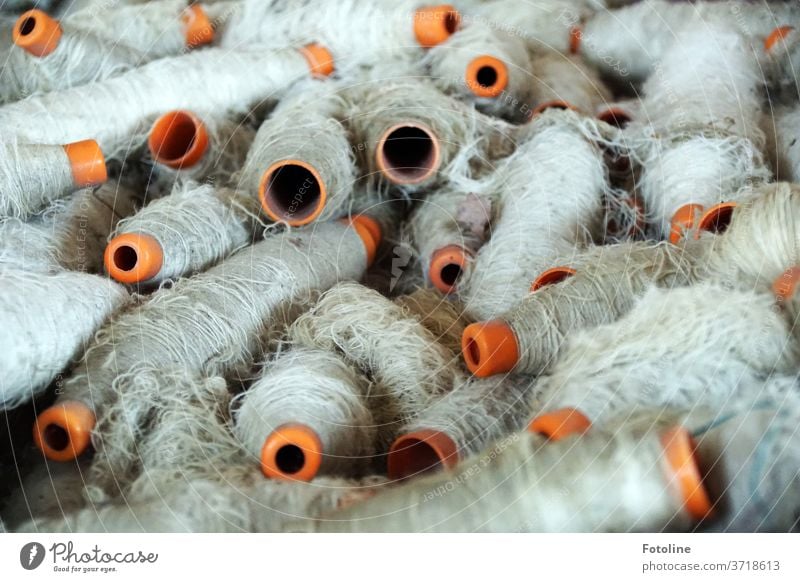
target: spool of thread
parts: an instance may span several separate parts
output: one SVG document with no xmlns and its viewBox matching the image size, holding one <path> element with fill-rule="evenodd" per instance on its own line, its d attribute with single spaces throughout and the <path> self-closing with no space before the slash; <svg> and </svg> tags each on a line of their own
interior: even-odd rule
<svg viewBox="0 0 800 582">
<path fill-rule="evenodd" d="M 257 202 L 248 196 L 226 188 L 216 188 L 208 184 L 186 182 L 177 184 L 172 194 L 152 202 L 134 215 L 121 221 L 105 249 L 104 260 L 107 273 L 119 283 L 157 285 L 167 280 L 182 277 L 205 269 L 253 241 L 259 210 Z"/>
<path fill-rule="evenodd" d="M 454 354 L 460 353 L 461 339 L 464 328 L 472 321 L 460 302 L 456 300 L 442 297 L 440 293 L 432 289 L 418 289 L 411 293 L 394 298 L 394 302 L 408 314 L 416 319 L 436 338 L 437 342 Z"/>
<path fill-rule="evenodd" d="M 731 289 L 712 283 L 701 282 L 689 287 L 670 289 L 651 288 L 619 321 L 573 333 L 549 372 L 537 385 L 537 398 L 546 410 L 577 409 L 593 422 L 604 426 L 609 418 L 631 415 L 642 410 L 671 408 L 689 410 L 697 406 L 719 411 L 731 402 L 749 395 L 741 392 L 772 373 L 791 374 L 800 360 L 800 352 L 783 317 L 775 309 L 775 297 L 770 293 Z"/>
<path fill-rule="evenodd" d="M 532 98 L 529 85 L 528 72 L 530 68 L 530 60 L 524 43 L 521 38 L 504 33 L 476 20 L 463 28 L 444 42 L 430 50 L 426 56 L 425 63 L 435 84 L 444 92 L 455 96 L 463 101 L 473 102 L 481 111 L 512 120 L 521 121 Z"/>
<path fill-rule="evenodd" d="M 251 45 L 278 47 L 318 42 L 329 48 L 342 69 L 357 68 L 362 65 L 400 57 L 419 60 L 421 50 L 442 43 L 459 29 L 460 15 L 454 7 L 448 4 L 434 5 L 415 0 L 402 0 L 389 5 L 379 0 L 325 0 L 315 3 L 312 12 L 302 0 L 292 0 L 277 7 L 256 1 L 245 1 L 225 26 L 222 41 L 222 47 L 237 47 Z"/>
<path fill-rule="evenodd" d="M 528 294 L 533 274 L 545 270 L 559 256 L 567 256 L 588 244 L 600 230 L 603 198 L 608 189 L 607 174 L 601 150 L 586 139 L 578 126 L 579 119 L 574 113 L 554 111 L 543 116 L 532 129 L 532 137 L 520 145 L 516 152 L 501 163 L 492 178 L 491 190 L 497 193 L 498 203 L 497 217 L 492 225 L 490 238 L 479 250 L 470 270 L 459 282 L 459 294 L 469 311 L 481 319 L 498 317 L 518 305 Z M 556 191 L 561 193 L 556 199 L 552 196 Z"/>
<path fill-rule="evenodd" d="M 312 91 L 321 99 L 317 106 L 311 106 L 312 101 L 307 94 L 281 105 L 259 129 L 248 153 L 241 180 L 245 188 L 258 199 L 264 212 L 271 220 L 284 222 L 293 226 L 305 225 L 317 220 L 327 220 L 346 214 L 345 203 L 352 197 L 356 174 L 356 161 L 349 144 L 347 130 L 339 121 L 344 103 L 331 87 L 324 86 Z"/>
<path fill-rule="evenodd" d="M 449 351 L 415 318 L 411 317 L 399 306 L 377 292 L 355 283 L 341 283 L 323 294 L 311 310 L 297 319 L 291 328 L 290 337 L 302 344 L 340 353 L 347 362 L 368 374 L 378 384 L 366 402 L 378 426 L 380 440 L 389 444 L 406 420 L 417 415 L 439 396 L 451 390 L 455 379 L 460 375 L 453 362 L 458 355 Z"/>
<path fill-rule="evenodd" d="M 187 370 L 222 375 L 248 362 L 266 322 L 291 303 L 305 299 L 316 290 L 327 289 L 341 280 L 360 278 L 367 266 L 367 249 L 377 246 L 373 235 L 357 217 L 352 224 L 328 223 L 320 225 L 311 232 L 294 232 L 275 235 L 244 249 L 204 273 L 180 281 L 172 287 L 159 290 L 144 304 L 119 316 L 98 334 L 72 377 L 65 382 L 62 393 L 55 405 L 40 415 L 36 425 L 43 451 L 48 458 L 59 457 L 65 450 L 77 457 L 89 446 L 78 447 L 69 441 L 63 447 L 47 438 L 54 429 L 70 435 L 77 431 L 90 434 L 95 422 L 116 398 L 116 393 L 110 389 L 118 377 L 141 365 L 164 367 L 179 364 Z M 128 417 L 144 417 L 151 411 L 146 398 L 138 406 L 132 406 Z M 81 412 L 65 416 L 58 411 L 66 405 Z M 108 419 L 110 426 L 122 420 Z"/>
<path fill-rule="evenodd" d="M 101 184 L 107 180 L 105 158 L 96 140 L 84 140 L 64 145 L 37 145 L 8 142 L 0 142 L 0 216 L 26 218 L 39 211 L 53 201 L 79 189 Z"/>
<path fill-rule="evenodd" d="M 156 168 L 155 172 L 159 180 L 171 187 L 177 178 L 197 180 L 212 180 L 216 183 L 229 183 L 232 175 L 241 168 L 256 132 L 248 125 L 241 121 L 204 113 L 199 114 L 188 110 L 177 110 L 165 113 L 156 120 L 150 130 L 147 141 L 148 148 Z"/>
<path fill-rule="evenodd" d="M 491 198 L 473 193 L 466 193 L 452 186 L 443 186 L 442 188 L 429 194 L 421 201 L 409 220 L 409 231 L 427 279 L 438 290 L 443 293 L 455 292 L 461 279 L 479 248 L 484 244 L 491 219 L 492 209 Z"/>
<path fill-rule="evenodd" d="M 654 431 L 642 437 L 620 432 L 612 436 L 594 433 L 566 441 L 547 443 L 538 435 L 520 434 L 502 440 L 461 464 L 457 470 L 415 480 L 329 516 L 329 520 L 296 525 L 297 530 L 401 532 L 537 532 L 646 531 L 685 530 L 711 510 L 694 454 L 691 438 L 685 429 L 677 428 L 660 434 Z"/>
<path fill-rule="evenodd" d="M 6 56 L 0 91 L 0 103 L 16 101 L 34 93 L 56 91 L 116 76 L 136 66 L 146 60 L 142 54 L 125 46 L 107 42 L 90 31 L 74 26 L 69 21 L 59 22 L 41 10 L 33 9 L 22 14 L 14 25 L 13 34 L 14 45 Z"/>
<path fill-rule="evenodd" d="M 520 305 L 500 319 L 472 324 L 467 327 L 462 338 L 462 352 L 468 369 L 479 378 L 512 371 L 539 375 L 552 364 L 562 348 L 566 337 L 580 329 L 588 329 L 614 321 L 631 310 L 637 298 L 653 285 L 667 288 L 690 284 L 699 276 L 697 263 L 704 259 L 703 241 L 693 241 L 681 249 L 667 244 L 627 243 L 590 248 L 572 260 L 570 267 L 575 274 L 526 296 Z"/>
<path fill-rule="evenodd" d="M 0 388 L 0 409 L 13 408 L 30 400 L 41 393 L 72 360 L 81 354 L 85 346 L 109 316 L 127 302 L 128 295 L 121 287 L 98 276 L 69 272 L 46 274 L 5 269 L 0 272 L 0 286 L 5 297 L 0 315 L 0 344 L 2 351 L 4 376 Z"/>
<path fill-rule="evenodd" d="M 101 83 L 74 87 L 59 92 L 32 96 L 24 100 L 0 108 L 0 123 L 4 127 L 6 139 L 17 139 L 21 142 L 54 144 L 65 143 L 92 136 L 108 156 L 126 155 L 133 135 L 146 130 L 141 123 L 167 111 L 179 109 L 221 112 L 232 115 L 247 113 L 254 104 L 263 103 L 266 95 L 276 99 L 296 81 L 309 76 L 309 62 L 301 51 L 290 49 L 267 51 L 260 49 L 234 50 L 212 48 L 205 50 L 157 60 Z"/>
<path fill-rule="evenodd" d="M 389 479 L 403 479 L 441 468 L 452 468 L 461 460 L 484 449 L 491 442 L 499 440 L 523 428 L 524 422 L 528 420 L 524 412 L 524 403 L 529 399 L 534 383 L 528 378 L 521 376 L 506 376 L 502 378 L 460 380 L 450 393 L 443 396 L 407 424 L 392 444 L 387 457 Z"/>
<path fill-rule="evenodd" d="M 12 218 L 0 221 L 0 268 L 9 268 L 47 273 L 58 271 L 62 269 L 97 274 L 103 271 L 103 254 L 109 235 L 119 220 L 133 213 L 138 200 L 137 192 L 123 184 L 107 182 L 96 190 L 84 189 L 77 192 L 70 197 L 53 203 L 39 215 L 26 222 Z"/>
<path fill-rule="evenodd" d="M 532 59 L 530 69 L 532 77 L 529 81 L 534 104 L 533 115 L 537 115 L 549 108 L 562 109 L 571 109 L 587 114 L 593 113 L 600 104 L 607 103 L 612 96 L 596 72 L 585 64 L 577 57 L 551 51 L 541 53 Z"/>
<path fill-rule="evenodd" d="M 334 353 L 323 350 L 299 346 L 279 355 L 274 361 L 265 363 L 259 376 L 248 390 L 241 395 L 241 405 L 236 412 L 234 430 L 236 435 L 255 458 L 259 459 L 261 470 L 266 477 L 275 479 L 309 481 L 323 474 L 353 474 L 368 463 L 374 454 L 377 428 L 365 400 L 369 392 L 369 382 Z"/>
</svg>

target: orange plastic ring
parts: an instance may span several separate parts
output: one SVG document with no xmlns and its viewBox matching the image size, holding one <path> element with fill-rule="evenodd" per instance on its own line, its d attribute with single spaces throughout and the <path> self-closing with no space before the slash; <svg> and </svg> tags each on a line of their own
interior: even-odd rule
<svg viewBox="0 0 800 582">
<path fill-rule="evenodd" d="M 58 47 L 62 34 L 62 29 L 59 22 L 41 10 L 33 9 L 23 13 L 17 20 L 12 31 L 13 43 L 36 57 L 44 57 L 50 54 Z"/>
<path fill-rule="evenodd" d="M 477 97 L 492 98 L 499 96 L 507 88 L 509 75 L 507 66 L 504 62 L 495 57 L 487 55 L 483 55 L 474 59 L 468 64 L 465 75 L 465 81 L 467 86 Z"/>
<path fill-rule="evenodd" d="M 461 20 L 460 14 L 453 5 L 443 5 L 424 7 L 417 10 L 414 17 L 414 33 L 418 43 L 423 47 L 428 48 L 438 45 L 445 41 L 459 29 Z"/>
<path fill-rule="evenodd" d="M 100 185 L 108 180 L 107 169 L 103 153 L 95 140 L 84 140 L 64 145 L 63 147 L 69 161 L 75 186 L 82 188 Z"/>
<path fill-rule="evenodd" d="M 187 47 L 192 48 L 212 43 L 214 39 L 215 33 L 214 28 L 205 10 L 199 4 L 192 4 L 184 9 L 181 15 L 181 20 L 184 27 L 184 31 Z"/>
<path fill-rule="evenodd" d="M 458 447 L 451 437 L 442 432 L 427 429 L 423 429 L 399 436 L 392 444 L 388 452 L 387 465 L 387 473 L 390 479 L 397 480 L 408 478 L 431 470 L 440 466 L 446 469 L 454 467 L 459 461 Z"/>
<path fill-rule="evenodd" d="M 542 435 L 553 441 L 559 441 L 569 436 L 586 433 L 591 427 L 591 421 L 582 413 L 576 409 L 572 408 L 565 408 L 552 412 L 540 415 L 533 419 L 530 423 L 528 427 L 529 432 Z"/>
<path fill-rule="evenodd" d="M 300 51 L 307 61 L 311 72 L 313 76 L 322 77 L 326 77 L 333 73 L 335 69 L 333 56 L 328 49 L 318 44 L 314 43 L 301 48 Z"/>
<path fill-rule="evenodd" d="M 279 427 L 266 438 L 261 453 L 261 466 L 263 474 L 269 478 L 285 480 L 310 481 L 316 476 L 322 463 L 323 451 L 321 440 L 314 430 L 304 425 L 298 424 L 287 424 Z"/>
<path fill-rule="evenodd" d="M 770 52 L 774 45 L 778 42 L 786 38 L 790 32 L 794 30 L 794 26 L 782 26 L 774 29 L 766 38 L 764 42 L 764 48 L 766 52 Z"/>
<path fill-rule="evenodd" d="M 669 237 L 669 241 L 673 244 L 678 244 L 683 237 L 686 231 L 694 228 L 695 224 L 699 217 L 703 212 L 703 206 L 698 204 L 687 204 L 680 207 L 673 216 L 671 222 L 671 229 Z"/>
<path fill-rule="evenodd" d="M 78 401 L 67 401 L 52 406 L 41 413 L 36 419 L 33 429 L 33 437 L 36 445 L 48 459 L 61 462 L 73 460 L 85 452 L 91 442 L 91 434 L 96 422 L 95 416 L 91 409 L 83 403 Z"/>
<path fill-rule="evenodd" d="M 737 202 L 725 202 L 714 206 L 704 213 L 698 221 L 697 230 L 695 234 L 695 238 L 699 238 L 699 233 L 702 231 L 716 233 L 720 233 L 725 231 L 729 225 L 732 219 L 734 211 L 737 206 Z"/>
<path fill-rule="evenodd" d="M 665 454 L 667 464 L 672 474 L 670 479 L 676 482 L 687 511 L 692 518 L 698 521 L 710 515 L 712 511 L 712 505 L 705 489 L 695 455 L 696 446 L 689 432 L 684 427 L 675 427 L 662 434 L 661 441 Z"/>
<path fill-rule="evenodd" d="M 209 139 L 206 127 L 202 120 L 193 113 L 185 110 L 175 110 L 164 114 L 156 120 L 151 129 L 148 138 L 148 147 L 153 157 L 157 162 L 174 169 L 188 168 L 197 164 L 203 157 L 208 149 Z"/>
<path fill-rule="evenodd" d="M 324 209 L 327 198 L 327 190 L 324 181 L 315 167 L 299 159 L 288 159 L 273 163 L 263 174 L 259 186 L 259 196 L 262 208 L 269 218 L 277 222 L 282 221 L 292 226 L 300 226 L 308 224 L 317 219 Z M 304 179 L 301 183 L 299 179 L 291 179 L 285 184 L 281 179 L 281 171 L 293 171 L 298 170 L 303 174 Z M 315 205 L 303 204 L 304 208 L 298 210 L 303 198 L 311 187 L 315 189 L 311 192 Z"/>
<path fill-rule="evenodd" d="M 462 353 L 467 367 L 471 373 L 478 377 L 487 377 L 497 374 L 509 372 L 517 365 L 519 358 L 519 345 L 513 330 L 507 323 L 499 320 L 471 324 L 466 327 L 462 336 Z"/>
<path fill-rule="evenodd" d="M 107 246 L 104 253 L 104 264 L 108 273 L 114 280 L 126 284 L 134 284 L 148 281 L 154 278 L 161 270 L 163 263 L 163 251 L 159 242 L 153 236 L 137 233 L 126 233 L 114 237 Z"/>
<path fill-rule="evenodd" d="M 434 287 L 441 292 L 447 294 L 454 292 L 456 289 L 458 281 L 471 259 L 471 253 L 459 245 L 449 245 L 433 252 L 429 268 L 429 278 Z"/>
<path fill-rule="evenodd" d="M 557 284 L 570 277 L 575 275 L 577 273 L 574 269 L 567 267 L 556 267 L 543 271 L 531 285 L 530 291 L 534 292 L 546 286 Z"/>
</svg>

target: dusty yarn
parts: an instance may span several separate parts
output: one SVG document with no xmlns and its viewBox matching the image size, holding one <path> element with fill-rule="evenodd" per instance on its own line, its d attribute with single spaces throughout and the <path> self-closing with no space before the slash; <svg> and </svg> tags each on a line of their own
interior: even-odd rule
<svg viewBox="0 0 800 582">
<path fill-rule="evenodd" d="M 480 318 L 496 317 L 518 305 L 528 294 L 531 283 L 539 273 L 550 267 L 556 255 L 566 256 L 590 242 L 598 233 L 602 216 L 603 198 L 608 187 L 606 172 L 601 151 L 584 137 L 577 125 L 577 116 L 572 112 L 552 111 L 533 122 L 532 137 L 520 145 L 514 154 L 502 162 L 491 178 L 490 188 L 497 200 L 496 216 L 491 227 L 489 240 L 478 251 L 474 261 L 459 282 L 458 291 L 468 310 Z"/>
<path fill-rule="evenodd" d="M 361 472 L 368 465 L 375 450 L 377 428 L 366 402 L 370 395 L 370 383 L 335 353 L 300 345 L 295 346 L 264 363 L 260 374 L 247 391 L 238 396 L 240 405 L 235 412 L 234 432 L 253 457 L 259 462 L 266 438 L 275 430 L 290 424 L 301 424 L 313 429 L 321 442 L 322 456 L 319 474 L 355 475 Z"/>
<path fill-rule="evenodd" d="M 795 27 L 789 25 L 797 23 L 800 18 L 800 11 L 798 9 L 794 19 L 776 23 L 778 27 L 773 33 L 779 36 L 774 41 L 770 38 L 764 43 L 765 60 L 763 67 L 767 83 L 769 103 L 779 103 L 790 107 L 798 101 L 798 89 L 797 72 L 800 67 L 800 31 Z"/>
<path fill-rule="evenodd" d="M 800 131 L 800 107 L 782 108 L 775 111 L 774 116 L 768 122 L 774 136 L 774 141 L 769 142 L 774 148 L 775 173 L 777 179 L 789 182 L 800 182 L 800 142 L 796 139 Z"/>
<path fill-rule="evenodd" d="M 146 280 L 148 284 L 157 284 L 204 270 L 254 240 L 260 211 L 257 202 L 245 194 L 223 187 L 216 188 L 210 185 L 190 181 L 177 183 L 171 195 L 155 200 L 133 215 L 120 221 L 113 233 L 113 237 L 129 234 L 145 235 L 154 238 L 163 252 L 163 261 L 157 274 Z"/>
<path fill-rule="evenodd" d="M 580 58 L 552 51 L 538 53 L 531 61 L 531 78 L 529 82 L 535 108 L 541 108 L 552 105 L 560 107 L 565 105 L 590 116 L 598 107 L 609 102 L 612 96 L 595 70 L 584 64 Z"/>
<path fill-rule="evenodd" d="M 4 269 L 0 273 L 0 285 L 4 299 L 0 313 L 0 349 L 4 373 L 0 383 L 0 409 L 13 408 L 31 399 L 43 391 L 71 361 L 80 355 L 95 333 L 112 313 L 125 305 L 128 295 L 123 288 L 98 276 L 71 272 L 47 274 Z"/>
<path fill-rule="evenodd" d="M 403 309 L 409 315 L 416 319 L 436 338 L 437 342 L 453 353 L 458 353 L 461 348 L 461 337 L 466 326 L 472 322 L 462 303 L 455 299 L 446 298 L 433 289 L 418 289 L 409 294 L 396 297 L 393 302 Z"/>
<path fill-rule="evenodd" d="M 687 529 L 692 521 L 683 509 L 677 485 L 667 471 L 659 435 L 653 432 L 643 437 L 619 432 L 614 435 L 596 434 L 550 443 L 538 435 L 517 433 L 490 446 L 482 453 L 465 461 L 455 470 L 415 480 L 311 523 L 293 525 L 290 530 L 310 530 L 334 532 L 521 532 L 663 531 Z"/>
</svg>

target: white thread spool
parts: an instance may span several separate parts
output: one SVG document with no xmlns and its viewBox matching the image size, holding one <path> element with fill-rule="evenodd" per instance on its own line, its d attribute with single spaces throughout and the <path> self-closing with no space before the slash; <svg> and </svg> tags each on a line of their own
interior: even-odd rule
<svg viewBox="0 0 800 582">
<path fill-rule="evenodd" d="M 265 363 L 259 376 L 240 398 L 240 406 L 235 412 L 234 432 L 254 458 L 258 459 L 265 476 L 278 479 L 308 481 L 322 474 L 353 475 L 369 464 L 375 452 L 377 428 L 366 401 L 370 388 L 369 382 L 334 353 L 299 345 Z"/>
<path fill-rule="evenodd" d="M 409 315 L 416 319 L 436 338 L 437 342 L 453 353 L 460 353 L 461 339 L 465 326 L 472 322 L 460 301 L 443 297 L 437 291 L 430 289 L 418 289 L 411 293 L 394 298 L 394 303 L 403 309 Z"/>
<path fill-rule="evenodd" d="M 317 83 L 318 87 L 309 86 L 310 94 L 302 93 L 300 97 L 281 104 L 269 119 L 262 124 L 256 135 L 241 174 L 241 185 L 261 202 L 264 211 L 273 221 L 283 221 L 295 226 L 304 225 L 316 220 L 327 220 L 345 214 L 345 202 L 352 196 L 356 175 L 356 161 L 348 140 L 347 130 L 340 122 L 345 103 L 330 85 Z"/>
<path fill-rule="evenodd" d="M 677 476 L 682 470 L 693 475 L 693 485 L 701 487 L 688 433 L 678 430 L 661 434 L 650 433 L 642 437 L 621 432 L 611 436 L 592 434 L 564 442 L 546 443 L 539 435 L 519 434 L 500 441 L 480 454 L 462 463 L 457 470 L 415 480 L 329 516 L 330 520 L 295 525 L 291 530 L 403 532 L 564 532 L 685 530 L 701 515 L 686 508 L 686 493 L 679 485 Z"/>
<path fill-rule="evenodd" d="M 47 206 L 50 202 L 82 188 L 99 185 L 106 181 L 107 175 L 104 155 L 95 140 L 86 140 L 63 145 L 39 145 L 23 144 L 12 141 L 0 143 L 0 217 L 12 216 L 26 218 Z"/>
<path fill-rule="evenodd" d="M 108 182 L 96 190 L 86 189 L 77 192 L 69 198 L 54 203 L 41 214 L 26 222 L 11 218 L 0 221 L 0 265 L 28 271 L 51 272 L 63 269 L 97 274 L 103 272 L 103 255 L 109 234 L 113 231 L 119 219 L 133 214 L 138 197 L 135 191 L 121 184 Z"/>
<path fill-rule="evenodd" d="M 409 317 L 405 310 L 377 292 L 355 283 L 341 283 L 323 294 L 311 310 L 297 319 L 290 329 L 290 336 L 299 343 L 341 353 L 346 360 L 370 375 L 377 384 L 376 395 L 368 399 L 367 404 L 379 426 L 380 440 L 388 444 L 396 434 L 401 424 L 420 413 L 437 397 L 451 390 L 454 380 L 461 375 L 454 364 L 458 354 L 448 351 L 415 317 Z"/>
<path fill-rule="evenodd" d="M 520 38 L 503 33 L 477 21 L 464 27 L 443 43 L 432 48 L 425 57 L 425 65 L 429 70 L 434 84 L 444 92 L 455 96 L 464 101 L 473 103 L 483 112 L 518 121 L 524 119 L 532 101 L 529 78 L 531 67 L 525 44 Z"/>
<path fill-rule="evenodd" d="M 584 64 L 579 58 L 552 51 L 541 53 L 532 58 L 529 81 L 534 104 L 533 115 L 550 108 L 571 109 L 590 115 L 602 104 L 608 103 L 611 98 L 611 94 L 595 71 Z"/>
<path fill-rule="evenodd" d="M 693 241 L 681 249 L 668 244 L 628 243 L 590 248 L 563 265 L 558 272 L 550 271 L 544 274 L 558 274 L 554 284 L 549 284 L 525 297 L 519 305 L 502 319 L 468 325 L 462 340 L 463 353 L 467 366 L 475 375 L 482 377 L 512 371 L 538 375 L 550 366 L 562 347 L 566 336 L 580 329 L 586 329 L 614 321 L 631 309 L 637 297 L 653 284 L 667 288 L 691 284 L 698 276 L 706 242 Z"/>
<path fill-rule="evenodd" d="M 791 373 L 797 366 L 799 353 L 786 324 L 775 308 L 775 300 L 771 293 L 733 290 L 715 284 L 699 283 L 690 287 L 670 289 L 650 289 L 636 304 L 631 311 L 615 322 L 572 334 L 551 370 L 537 385 L 537 399 L 545 410 L 577 409 L 594 423 L 604 424 L 608 418 L 630 414 L 642 409 L 658 409 L 666 407 L 689 410 L 698 405 L 719 411 L 732 401 L 749 395 L 744 391 L 771 373 Z"/>
<path fill-rule="evenodd" d="M 118 224 L 105 250 L 105 267 L 110 276 L 121 283 L 155 285 L 203 270 L 253 241 L 260 211 L 257 202 L 248 196 L 226 188 L 216 188 L 210 185 L 187 182 L 177 184 L 171 195 L 154 201 L 132 216 L 124 219 Z"/>
<path fill-rule="evenodd" d="M 0 274 L 0 285 L 5 298 L 0 316 L 0 343 L 4 373 L 0 383 L 0 408 L 5 409 L 16 407 L 41 393 L 72 360 L 80 355 L 95 333 L 112 313 L 124 305 L 129 295 L 121 286 L 97 276 L 70 272 L 45 274 L 4 269 Z"/>
<path fill-rule="evenodd" d="M 111 388 L 118 377 L 141 365 L 164 367 L 179 365 L 190 371 L 222 375 L 248 362 L 271 318 L 293 302 L 305 300 L 317 290 L 330 288 L 339 280 L 359 279 L 368 265 L 369 250 L 377 246 L 376 238 L 357 218 L 352 226 L 336 223 L 320 224 L 314 230 L 276 235 L 243 250 L 202 274 L 180 281 L 172 288 L 159 290 L 145 304 L 118 317 L 98 334 L 75 373 L 65 384 L 63 391 L 55 405 L 42 413 L 36 421 L 43 450 L 49 458 L 71 458 L 79 455 L 88 447 L 89 435 L 97 419 L 117 397 Z M 150 409 L 146 402 L 131 415 L 147 415 Z M 59 439 L 47 439 L 48 433 L 58 433 Z"/>
<path fill-rule="evenodd" d="M 309 53 L 292 49 L 269 51 L 251 49 L 238 51 L 211 48 L 180 56 L 161 59 L 111 79 L 54 93 L 32 96 L 27 99 L 0 107 L 0 123 L 4 128 L 6 140 L 16 137 L 21 142 L 53 144 L 66 143 L 92 136 L 109 157 L 126 152 L 133 135 L 142 130 L 141 123 L 169 110 L 190 109 L 240 114 L 266 99 L 275 99 L 295 81 L 309 76 L 309 69 L 318 70 L 319 65 Z"/>
<path fill-rule="evenodd" d="M 523 376 L 504 376 L 500 378 L 459 380 L 450 393 L 443 396 L 424 410 L 404 427 L 389 449 L 388 458 L 388 474 L 390 479 L 402 479 L 440 468 L 452 468 L 461 460 L 480 451 L 490 443 L 522 429 L 528 418 L 523 404 L 529 399 L 534 383 L 531 379 Z"/>
<path fill-rule="evenodd" d="M 780 25 L 767 36 L 764 43 L 764 65 L 768 91 L 769 102 L 780 102 L 790 106 L 797 102 L 798 92 L 797 70 L 800 66 L 800 31 L 789 23 L 796 23 L 800 17 L 800 9 L 795 19 L 777 23 Z"/>
<path fill-rule="evenodd" d="M 516 306 L 528 295 L 534 275 L 549 267 L 556 256 L 566 256 L 589 243 L 598 232 L 602 216 L 603 198 L 608 188 L 606 170 L 601 151 L 582 134 L 576 114 L 555 112 L 539 118 L 531 129 L 532 137 L 520 145 L 514 154 L 502 162 L 491 178 L 491 190 L 498 198 L 497 216 L 491 228 L 489 240 L 481 247 L 469 269 L 459 281 L 458 291 L 468 310 L 481 318 L 497 317 Z"/>
</svg>

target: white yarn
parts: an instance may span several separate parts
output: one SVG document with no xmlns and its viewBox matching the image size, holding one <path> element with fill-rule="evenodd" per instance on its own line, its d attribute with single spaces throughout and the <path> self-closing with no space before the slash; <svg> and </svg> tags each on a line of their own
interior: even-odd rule
<svg viewBox="0 0 800 582">
<path fill-rule="evenodd" d="M 714 410 L 722 409 L 761 378 L 777 373 L 790 373 L 797 367 L 799 352 L 782 317 L 775 310 L 774 298 L 771 294 L 732 290 L 713 284 L 699 283 L 693 286 L 666 290 L 653 287 L 638 301 L 631 311 L 615 322 L 587 330 L 579 330 L 570 336 L 557 361 L 548 374 L 537 385 L 538 397 L 546 411 L 568 407 L 579 410 L 593 421 L 601 424 L 609 417 L 632 413 L 639 409 L 669 407 L 686 409 L 701 405 Z"/>
<path fill-rule="evenodd" d="M 265 363 L 260 374 L 247 391 L 238 397 L 240 405 L 234 414 L 234 432 L 258 464 L 265 440 L 273 431 L 286 424 L 302 424 L 314 430 L 322 445 L 322 463 L 319 470 L 320 474 L 355 475 L 368 464 L 375 453 L 377 427 L 366 401 L 370 395 L 370 383 L 337 355 L 324 350 L 297 346 Z"/>
<path fill-rule="evenodd" d="M 112 313 L 124 305 L 129 296 L 121 286 L 97 276 L 70 272 L 46 274 L 9 270 L 0 271 L 0 285 L 4 299 L 0 308 L 0 351 L 4 373 L 0 381 L 0 408 L 7 409 L 16 407 L 41 393 L 72 360 L 79 356 L 96 331 Z"/>
<path fill-rule="evenodd" d="M 800 124 L 800 107 L 793 107 L 775 110 L 774 117 L 767 122 L 772 125 L 775 138 L 773 144 L 775 148 L 776 174 L 777 179 L 790 182 L 800 182 Z"/>
<path fill-rule="evenodd" d="M 552 102 L 564 102 L 574 107 L 581 113 L 590 115 L 602 104 L 607 104 L 611 97 L 610 93 L 594 70 L 584 64 L 578 57 L 565 55 L 557 52 L 543 52 L 532 59 L 530 84 L 534 105 L 537 106 Z"/>
<path fill-rule="evenodd" d="M 142 131 L 141 124 L 159 114 L 176 109 L 214 111 L 223 114 L 241 114 L 263 101 L 276 99 L 297 80 L 308 76 L 309 67 L 305 58 L 295 50 L 266 51 L 253 49 L 237 51 L 213 48 L 175 57 L 160 59 L 123 75 L 101 82 L 29 98 L 0 108 L 0 123 L 4 128 L 4 138 L 34 143 L 61 144 L 88 138 L 96 139 L 106 155 L 112 157 L 125 151 L 131 135 Z"/>
<path fill-rule="evenodd" d="M 669 477 L 659 436 L 653 432 L 641 438 L 621 432 L 611 436 L 592 434 L 547 444 L 539 435 L 519 433 L 498 442 L 479 455 L 465 461 L 454 470 L 415 480 L 313 523 L 293 525 L 289 530 L 312 530 L 334 532 L 568 532 L 685 530 L 691 523 L 683 509 L 676 483 Z"/>
<path fill-rule="evenodd" d="M 170 279 L 176 279 L 205 269 L 253 241 L 260 211 L 257 201 L 248 196 L 229 189 L 189 181 L 177 183 L 171 195 L 152 202 L 137 213 L 120 221 L 112 236 L 132 233 L 150 235 L 160 244 L 163 254 L 163 263 L 157 275 L 146 282 L 150 284 L 157 284 Z"/>
<path fill-rule="evenodd" d="M 461 339 L 465 327 L 473 322 L 460 301 L 442 296 L 438 291 L 431 289 L 418 289 L 411 293 L 394 298 L 394 303 L 403 309 L 407 315 L 415 318 L 435 337 L 437 342 L 456 355 L 461 349 Z"/>
<path fill-rule="evenodd" d="M 528 295 L 532 281 L 543 271 L 552 266 L 555 256 L 564 256 L 589 243 L 599 229 L 603 199 L 607 187 L 607 174 L 600 149 L 586 140 L 575 124 L 575 113 L 554 111 L 533 122 L 532 137 L 521 145 L 514 154 L 502 162 L 491 178 L 491 189 L 498 200 L 497 216 L 492 225 L 489 239 L 478 252 L 472 265 L 462 277 L 458 291 L 468 310 L 480 318 L 494 318 L 516 306 Z"/>
<path fill-rule="evenodd" d="M 764 66 L 769 99 L 772 103 L 776 102 L 791 105 L 797 102 L 798 96 L 798 72 L 800 68 L 800 32 L 796 27 L 783 33 L 779 39 L 767 50 Z M 800 9 L 795 19 L 783 22 L 782 25 L 795 24 L 800 20 Z"/>
</svg>

